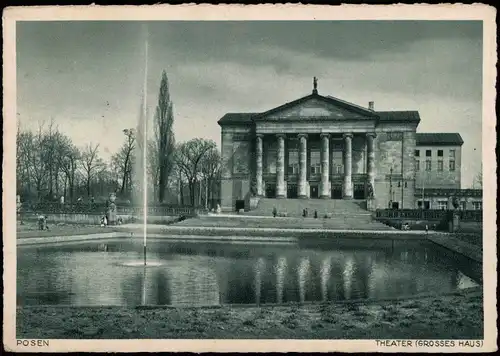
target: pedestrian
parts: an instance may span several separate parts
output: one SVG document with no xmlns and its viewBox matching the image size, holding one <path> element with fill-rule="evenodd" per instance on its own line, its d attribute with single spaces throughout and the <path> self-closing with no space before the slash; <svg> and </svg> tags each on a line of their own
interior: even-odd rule
<svg viewBox="0 0 500 356">
<path fill-rule="evenodd" d="M 277 211 L 276 207 L 273 207 L 272 213 L 274 218 L 275 217 L 277 216 Z"/>
<path fill-rule="evenodd" d="M 318 218 L 318 214 L 316 209 L 314 212 L 314 218 Z"/>
</svg>

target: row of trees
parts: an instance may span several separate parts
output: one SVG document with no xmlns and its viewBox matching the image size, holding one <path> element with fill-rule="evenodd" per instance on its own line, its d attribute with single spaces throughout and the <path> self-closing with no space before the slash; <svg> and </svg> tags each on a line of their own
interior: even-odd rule
<svg viewBox="0 0 500 356">
<path fill-rule="evenodd" d="M 60 200 L 61 195 L 67 203 L 81 200 L 104 201 L 110 192 L 116 192 L 119 199 L 133 202 L 134 192 L 137 188 L 138 177 L 142 177 L 142 172 L 137 172 L 136 164 L 139 151 L 137 128 L 123 128 L 124 142 L 108 163 L 100 157 L 99 144 L 90 143 L 84 147 L 77 147 L 68 136 L 59 131 L 52 121 L 48 126 L 40 125 L 36 131 L 23 131 L 18 126 L 17 139 L 17 191 L 24 201 L 39 202 Z M 174 115 L 169 91 L 167 74 L 162 72 L 158 101 L 153 120 L 153 137 L 147 141 L 147 171 L 149 200 L 157 203 L 212 206 L 217 199 L 220 179 L 220 155 L 215 143 L 211 140 L 197 138 L 176 145 L 173 129 Z"/>
</svg>

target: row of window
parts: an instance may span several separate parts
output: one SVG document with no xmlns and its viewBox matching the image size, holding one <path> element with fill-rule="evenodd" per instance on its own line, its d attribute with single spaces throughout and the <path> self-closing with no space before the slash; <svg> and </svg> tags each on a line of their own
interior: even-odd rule
<svg viewBox="0 0 500 356">
<path fill-rule="evenodd" d="M 321 174 L 321 165 L 320 163 L 310 164 L 310 173 L 314 175 L 317 174 Z M 288 167 L 288 171 L 287 171 L 289 175 L 299 174 L 299 164 L 290 164 Z M 343 166 L 341 165 L 334 165 L 333 167 L 329 167 L 332 169 L 332 173 L 335 174 L 343 174 Z M 273 172 L 268 172 L 271 173 L 275 173 L 275 171 Z"/>
<path fill-rule="evenodd" d="M 442 210 L 446 210 L 448 206 L 448 201 L 446 200 L 440 200 L 439 202 L 438 200 L 436 206 L 433 204 L 432 208 L 435 209 Z M 472 210 L 482 210 L 482 202 L 480 201 L 473 201 L 472 204 Z M 467 203 L 464 201 L 460 201 L 460 206 L 462 210 L 467 210 Z M 425 209 L 430 209 L 430 202 L 425 200 L 424 205 Z M 422 208 L 422 201 L 418 201 L 417 204 L 418 208 Z"/>
<path fill-rule="evenodd" d="M 449 152 L 449 158 L 450 158 L 454 159 L 456 156 L 456 150 L 454 149 L 450 149 Z M 432 157 L 432 150 L 428 149 L 426 150 L 425 151 L 425 156 L 428 157 Z M 439 157 L 443 157 L 444 155 L 444 151 L 442 150 L 437 150 L 437 156 Z M 421 150 L 417 149 L 415 151 L 415 157 L 420 157 L 420 151 Z"/>
<path fill-rule="evenodd" d="M 432 160 L 428 159 L 425 162 L 425 171 L 432 171 Z M 455 161 L 453 160 L 449 160 L 448 163 L 448 170 L 451 171 L 455 171 Z M 438 160 L 437 163 L 437 171 L 443 171 L 444 169 L 444 164 L 442 160 Z M 420 160 L 416 159 L 415 162 L 415 171 L 420 171 Z"/>
</svg>

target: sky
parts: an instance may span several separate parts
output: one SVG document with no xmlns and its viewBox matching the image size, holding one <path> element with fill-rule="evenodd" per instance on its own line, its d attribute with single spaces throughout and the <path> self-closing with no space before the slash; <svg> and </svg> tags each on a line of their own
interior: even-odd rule
<svg viewBox="0 0 500 356">
<path fill-rule="evenodd" d="M 40 124 L 51 120 L 81 148 L 89 143 L 100 143 L 100 155 L 106 160 L 118 150 L 124 139 L 123 128 L 136 127 L 139 115 L 143 83 L 145 57 L 144 25 L 148 33 L 148 110 L 152 115 L 156 105 L 162 70 L 168 75 L 175 116 L 174 131 L 178 143 L 196 137 L 212 139 L 220 146 L 220 128 L 216 122 L 227 112 L 256 112 L 265 111 L 311 93 L 313 76 L 318 77 L 318 90 L 320 95 L 330 95 L 367 107 L 369 101 L 375 101 L 375 110 L 418 110 L 422 119 L 416 132 L 459 132 L 465 142 L 462 149 L 462 188 L 468 188 L 481 167 L 482 89 L 482 23 L 477 21 L 288 21 L 270 22 L 256 21 L 234 22 L 181 21 L 141 22 L 95 21 L 47 22 L 17 22 L 16 34 L 17 86 L 17 116 L 23 129 L 36 129 Z"/>
</svg>

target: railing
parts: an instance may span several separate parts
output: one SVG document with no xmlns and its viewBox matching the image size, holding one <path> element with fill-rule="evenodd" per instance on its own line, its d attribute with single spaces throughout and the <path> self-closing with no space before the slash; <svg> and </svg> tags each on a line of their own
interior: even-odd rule
<svg viewBox="0 0 500 356">
<path fill-rule="evenodd" d="M 28 213 L 39 214 L 89 214 L 93 215 L 98 214 L 104 214 L 107 209 L 107 203 L 86 203 L 62 204 L 55 202 L 46 202 L 44 203 L 36 203 L 32 204 L 24 203 L 21 206 L 19 213 L 24 214 Z M 156 206 L 148 206 L 148 215 L 155 216 L 178 216 L 182 215 L 187 216 L 193 216 L 207 213 L 207 209 L 200 207 L 164 205 L 160 205 Z M 122 205 L 117 204 L 117 213 L 123 215 L 133 215 L 137 216 L 143 214 L 143 207 Z"/>
<path fill-rule="evenodd" d="M 426 220 L 442 220 L 446 215 L 450 213 L 450 210 L 432 210 L 410 209 L 378 209 L 375 213 L 376 219 L 403 219 Z M 482 210 L 458 210 L 457 212 L 459 216 L 462 221 L 474 221 L 478 222 L 482 221 Z"/>
</svg>

